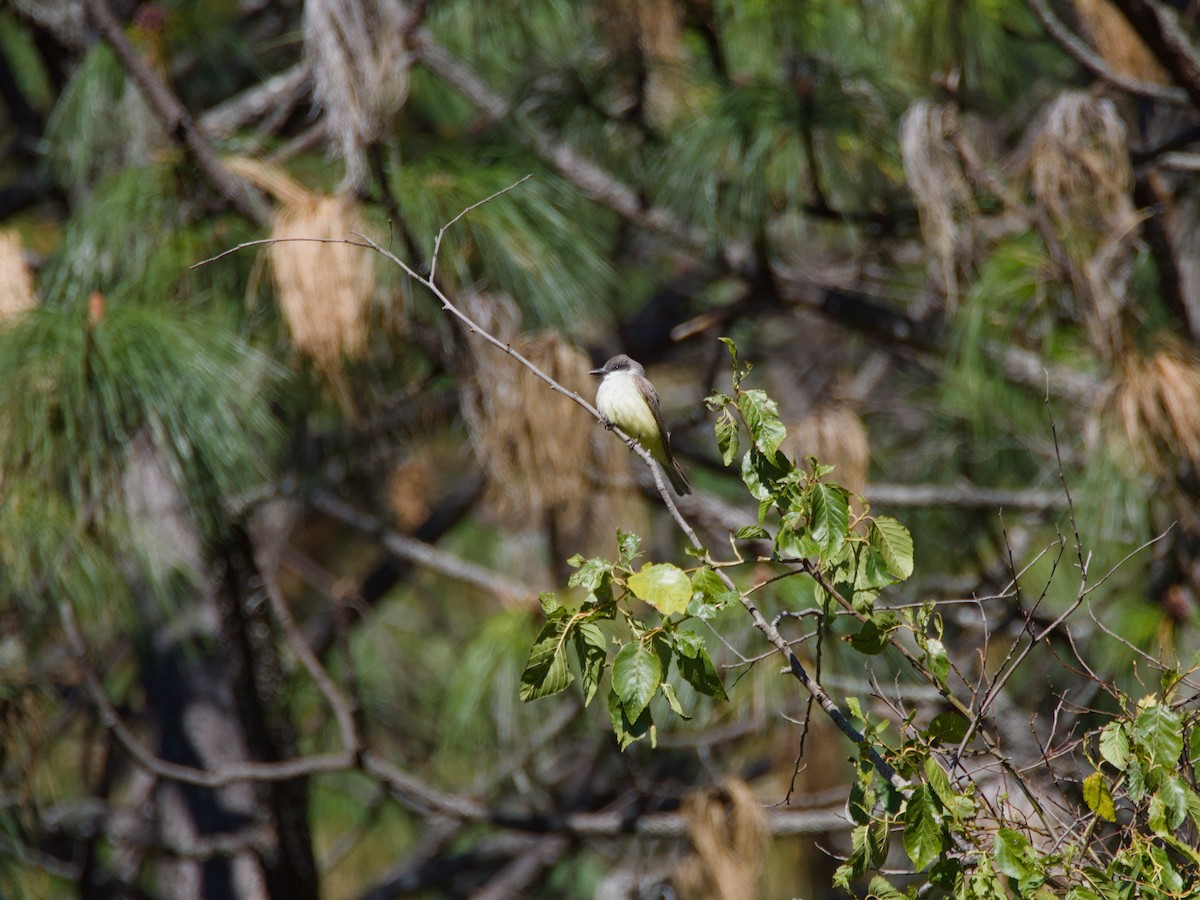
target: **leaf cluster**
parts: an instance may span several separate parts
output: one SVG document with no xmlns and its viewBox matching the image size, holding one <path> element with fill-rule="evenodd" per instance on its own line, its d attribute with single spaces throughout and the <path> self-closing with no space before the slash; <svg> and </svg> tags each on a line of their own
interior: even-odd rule
<svg viewBox="0 0 1200 900">
<path fill-rule="evenodd" d="M 585 704 L 594 699 L 607 669 L 611 669 L 608 708 L 613 728 L 622 749 L 647 735 L 654 745 L 658 737 L 649 703 L 660 695 L 672 712 L 685 719 L 690 718 L 681 704 L 674 684 L 668 677 L 673 665 L 680 679 L 700 694 L 722 700 L 728 699 L 703 637 L 684 625 L 691 619 L 708 619 L 738 596 L 727 590 L 708 565 L 682 569 L 670 563 L 646 563 L 635 571 L 634 560 L 640 555 L 640 540 L 636 535 L 618 532 L 618 560 L 572 558 L 569 562 L 575 569 L 568 586 L 586 591 L 586 598 L 577 609 L 564 606 L 554 594 L 542 594 L 540 599 L 548 620 L 536 638 L 521 678 L 521 698 L 528 701 L 560 693 L 576 680 L 569 665 L 568 648 L 573 652 L 580 674 Z M 617 652 L 609 663 L 610 641 L 600 623 L 618 621 L 626 625 L 626 638 L 617 642 Z"/>
</svg>

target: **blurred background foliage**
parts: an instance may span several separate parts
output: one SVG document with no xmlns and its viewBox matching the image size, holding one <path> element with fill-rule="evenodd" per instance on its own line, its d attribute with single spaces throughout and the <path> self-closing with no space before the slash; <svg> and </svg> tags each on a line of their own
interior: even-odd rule
<svg viewBox="0 0 1200 900">
<path fill-rule="evenodd" d="M 839 824 L 855 753 L 780 675 L 740 608 L 703 626 L 732 700 L 714 704 L 677 685 L 690 719 L 664 726 L 657 743 L 618 753 L 603 708 L 583 711 L 577 697 L 522 705 L 518 677 L 542 617 L 537 592 L 564 589 L 573 553 L 615 556 L 616 528 L 642 533 L 652 559 L 687 559 L 641 464 L 597 425 L 456 322 L 387 259 L 360 247 L 299 241 L 252 247 L 194 266 L 247 240 L 367 236 L 426 273 L 442 225 L 528 174 L 533 177 L 457 221 L 440 244 L 436 277 L 449 297 L 483 327 L 589 398 L 588 368 L 621 351 L 647 364 L 697 493 L 679 504 L 717 556 L 756 512 L 734 472 L 723 470 L 700 399 L 728 378 L 718 335 L 732 335 L 789 426 L 787 453 L 837 465 L 835 476 L 914 531 L 917 575 L 889 600 L 945 602 L 946 646 L 963 673 L 988 674 L 1027 627 L 1044 627 L 1075 597 L 1066 488 L 1095 580 L 1117 567 L 1067 627 L 1096 676 L 1138 696 L 1196 654 L 1200 553 L 1200 253 L 1194 180 L 1198 85 L 1178 81 L 1168 47 L 1144 43 L 1123 13 L 1188 5 L 1151 0 L 608 0 L 279 0 L 7 0 L 0 14 L 0 893 L 11 897 L 836 896 L 829 877 L 849 839 Z M 475 806 L 459 816 L 356 769 L 269 786 L 181 787 L 134 764 L 87 688 L 91 670 L 135 738 L 162 760 L 208 768 L 339 750 L 342 733 L 266 598 L 290 608 L 302 639 L 353 703 L 366 746 L 433 790 Z M 843 623 L 804 617 L 785 625 L 836 700 L 881 701 L 900 659 L 850 652 Z M 1078 727 L 1102 698 L 1049 641 L 1008 684 L 996 729 L 1028 729 L 1071 695 Z M 788 579 L 756 594 L 766 616 L 812 608 L 812 586 Z M 767 560 L 737 575 L 744 587 L 777 573 Z M 183 102 L 187 126 L 163 114 L 161 94 Z M 222 171 L 260 204 L 240 206 Z M 738 853 L 704 853 L 716 833 Z M 921 721 L 937 712 L 913 693 Z"/>
</svg>

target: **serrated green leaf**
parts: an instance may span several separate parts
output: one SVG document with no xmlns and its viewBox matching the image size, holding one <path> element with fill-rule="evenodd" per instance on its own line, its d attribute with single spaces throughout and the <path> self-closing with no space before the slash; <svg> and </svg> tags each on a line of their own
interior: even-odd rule
<svg viewBox="0 0 1200 900">
<path fill-rule="evenodd" d="M 673 685 L 667 681 L 663 681 L 660 686 L 663 694 L 673 712 L 684 720 L 690 720 L 691 716 L 685 713 L 679 701 Z"/>
<path fill-rule="evenodd" d="M 874 788 L 869 780 L 858 778 L 850 789 L 847 806 L 852 820 L 859 825 L 865 824 L 873 820 L 873 812 L 877 797 Z"/>
<path fill-rule="evenodd" d="M 740 393 L 737 399 L 737 405 L 748 428 L 751 437 L 758 450 L 768 458 L 773 457 L 786 436 L 786 430 L 780 419 L 777 404 L 761 389 L 752 389 Z"/>
<path fill-rule="evenodd" d="M 548 615 L 553 613 L 560 609 L 561 605 L 553 592 L 543 592 L 538 595 L 539 602 L 544 613 Z"/>
<path fill-rule="evenodd" d="M 648 708 L 644 708 L 636 718 L 630 719 L 626 708 L 615 690 L 610 690 L 608 706 L 610 719 L 621 750 L 626 749 L 629 745 L 651 733 L 653 728 L 653 722 Z"/>
<path fill-rule="evenodd" d="M 877 900 L 905 900 L 906 895 L 886 881 L 882 876 L 875 875 L 870 882 L 868 892 L 868 898 L 877 898 Z"/>
<path fill-rule="evenodd" d="M 568 587 L 581 587 L 590 592 L 595 592 L 605 586 L 611 578 L 612 563 L 601 558 L 583 559 L 577 555 L 569 561 L 578 570 L 568 578 Z"/>
<path fill-rule="evenodd" d="M 743 526 L 733 533 L 734 540 L 745 540 L 770 539 L 771 535 L 766 529 L 760 526 Z"/>
<path fill-rule="evenodd" d="M 1187 794 L 1188 790 L 1178 776 L 1167 776 L 1157 795 L 1162 797 L 1166 810 L 1166 824 L 1169 830 L 1173 832 L 1179 828 L 1187 818 L 1188 812 L 1188 801 Z"/>
<path fill-rule="evenodd" d="M 867 725 L 867 719 L 862 709 L 861 704 L 857 697 L 850 696 L 846 698 L 846 704 L 850 714 L 853 718 L 863 725 Z"/>
<path fill-rule="evenodd" d="M 699 693 L 721 700 L 727 700 L 728 698 L 712 661 L 704 647 L 690 648 L 694 654 L 689 656 L 680 651 L 680 655 L 676 657 L 676 663 L 681 677 L 686 681 Z M 680 646 L 676 640 L 676 647 Z"/>
<path fill-rule="evenodd" d="M 568 619 L 560 615 L 545 624 L 536 639 L 521 676 L 520 697 L 526 702 L 555 694 L 569 686 L 574 679 L 569 667 L 565 649 Z"/>
<path fill-rule="evenodd" d="M 624 646 L 614 659 L 612 671 L 612 685 L 623 706 L 626 716 L 632 720 L 637 720 L 659 688 L 663 675 L 662 666 L 658 654 L 640 642 L 635 641 Z"/>
<path fill-rule="evenodd" d="M 913 545 L 911 535 L 905 526 L 893 518 L 886 516 L 879 516 L 872 521 L 868 536 L 869 544 L 883 556 L 889 572 L 900 582 L 911 576 L 913 569 Z"/>
<path fill-rule="evenodd" d="M 886 863 L 890 834 L 889 824 L 884 820 L 873 821 L 868 826 L 867 839 L 868 863 L 870 867 L 878 867 Z"/>
<path fill-rule="evenodd" d="M 705 620 L 711 619 L 732 600 L 736 600 L 738 596 L 737 592 L 728 590 L 716 572 L 708 567 L 702 567 L 692 574 L 692 596 L 686 608 L 687 614 Z"/>
<path fill-rule="evenodd" d="M 731 412 L 726 407 L 721 413 L 715 424 L 715 434 L 723 465 L 728 467 L 736 457 L 739 449 L 738 425 Z"/>
<path fill-rule="evenodd" d="M 1162 847 L 1151 845 L 1149 851 L 1155 870 L 1151 877 L 1155 886 L 1162 888 L 1149 896 L 1164 896 L 1163 892 L 1169 896 L 1178 896 L 1184 887 L 1183 878 L 1167 853 Z"/>
<path fill-rule="evenodd" d="M 714 392 L 704 398 L 704 404 L 709 411 L 716 412 L 721 410 L 729 404 L 733 402 L 733 398 L 721 392 Z"/>
<path fill-rule="evenodd" d="M 935 638 L 926 639 L 925 662 L 928 667 L 942 687 L 946 687 L 946 682 L 949 672 L 949 661 L 943 642 Z"/>
<path fill-rule="evenodd" d="M 731 362 L 735 372 L 738 368 L 738 353 L 736 345 L 733 339 L 725 336 L 717 337 L 717 341 L 725 345 L 731 357 Z"/>
<path fill-rule="evenodd" d="M 888 645 L 890 632 L 901 625 L 898 616 L 890 610 L 884 610 L 873 614 L 867 621 L 863 622 L 858 632 L 845 638 L 850 645 L 856 650 L 867 655 L 876 655 L 884 650 Z"/>
<path fill-rule="evenodd" d="M 1116 822 L 1116 813 L 1113 798 L 1107 780 L 1100 772 L 1095 772 L 1085 778 L 1083 784 L 1083 797 L 1089 809 L 1102 819 L 1109 822 Z"/>
<path fill-rule="evenodd" d="M 817 482 L 811 489 L 810 537 L 820 546 L 823 558 L 828 558 L 836 554 L 846 539 L 849 520 L 849 507 L 847 491 L 837 486 Z"/>
<path fill-rule="evenodd" d="M 698 595 L 710 599 L 714 598 L 719 594 L 724 593 L 727 589 L 720 577 L 713 569 L 707 566 L 703 566 L 694 571 L 691 577 L 691 585 L 693 596 Z"/>
<path fill-rule="evenodd" d="M 584 622 L 577 625 L 572 631 L 572 638 L 580 667 L 585 706 L 590 705 L 602 678 L 607 658 L 607 644 L 603 633 L 598 626 L 590 622 Z"/>
<path fill-rule="evenodd" d="M 741 475 L 751 495 L 759 501 L 770 501 L 776 492 L 776 483 L 783 479 L 793 468 L 789 460 L 782 453 L 777 452 L 771 456 L 765 456 L 755 447 L 751 447 L 743 457 Z M 763 517 L 763 512 L 760 506 L 760 521 Z"/>
<path fill-rule="evenodd" d="M 956 711 L 948 710 L 937 715 L 925 730 L 924 734 L 927 739 L 934 743 L 958 745 L 966 735 L 969 724 L 966 718 Z"/>
<path fill-rule="evenodd" d="M 924 762 L 924 769 L 928 783 L 934 794 L 945 808 L 950 808 L 953 804 L 958 795 L 951 784 L 948 774 L 933 757 L 927 757 Z"/>
<path fill-rule="evenodd" d="M 1102 757 L 1118 770 L 1124 771 L 1128 763 L 1130 750 L 1128 734 L 1122 722 L 1114 721 L 1105 726 L 1101 731 L 1099 739 L 1099 751 Z"/>
<path fill-rule="evenodd" d="M 1021 833 L 1013 829 L 1002 828 L 997 831 L 993 849 L 993 853 L 997 870 L 1011 878 L 1023 881 L 1033 878 L 1041 874 L 1041 865 L 1028 839 Z"/>
<path fill-rule="evenodd" d="M 622 566 L 629 567 L 634 559 L 640 555 L 642 540 L 636 533 L 625 532 L 618 529 L 617 533 L 618 543 L 619 560 Z"/>
<path fill-rule="evenodd" d="M 906 805 L 903 841 L 905 849 L 917 870 L 923 870 L 941 855 L 944 849 L 942 831 L 933 804 L 932 796 L 927 786 L 921 786 L 914 789 Z"/>
<path fill-rule="evenodd" d="M 648 563 L 637 573 L 628 578 L 627 583 L 629 587 L 637 597 L 654 607 L 664 616 L 685 612 L 692 595 L 692 585 L 686 573 L 670 563 L 652 564 Z"/>
<path fill-rule="evenodd" d="M 774 543 L 774 558 L 782 560 L 791 560 L 811 558 L 820 556 L 822 552 L 821 547 L 813 540 L 801 515 L 795 511 L 789 511 L 782 518 Z"/>
<path fill-rule="evenodd" d="M 1182 723 L 1179 716 L 1167 706 L 1158 702 L 1156 698 L 1148 697 L 1139 703 L 1139 709 L 1134 725 L 1134 738 L 1138 746 L 1149 752 L 1151 765 L 1169 769 L 1173 769 L 1178 765 L 1183 746 Z"/>
<path fill-rule="evenodd" d="M 674 650 L 679 656 L 694 659 L 698 653 L 706 648 L 704 637 L 690 630 L 683 630 L 675 633 L 673 637 Z"/>
</svg>

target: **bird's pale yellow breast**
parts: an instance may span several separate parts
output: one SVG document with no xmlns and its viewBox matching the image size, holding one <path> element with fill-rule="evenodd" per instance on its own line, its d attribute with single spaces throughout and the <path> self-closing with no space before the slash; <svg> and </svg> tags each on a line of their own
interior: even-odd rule
<svg viewBox="0 0 1200 900">
<path fill-rule="evenodd" d="M 599 412 L 609 421 L 639 441 L 657 455 L 661 444 L 656 420 L 633 377 L 630 373 L 614 373 L 606 376 L 598 388 L 596 402 Z"/>
</svg>

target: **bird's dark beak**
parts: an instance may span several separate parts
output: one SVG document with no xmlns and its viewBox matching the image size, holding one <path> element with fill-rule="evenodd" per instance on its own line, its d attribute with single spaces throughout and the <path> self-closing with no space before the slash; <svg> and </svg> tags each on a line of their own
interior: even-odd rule
<svg viewBox="0 0 1200 900">
<path fill-rule="evenodd" d="M 603 368 L 596 369 L 590 370 L 588 374 L 595 376 L 603 376 L 605 373 Z"/>
</svg>

